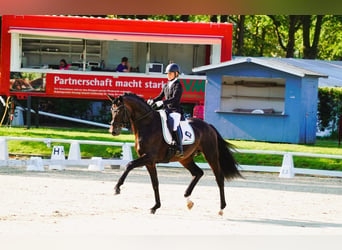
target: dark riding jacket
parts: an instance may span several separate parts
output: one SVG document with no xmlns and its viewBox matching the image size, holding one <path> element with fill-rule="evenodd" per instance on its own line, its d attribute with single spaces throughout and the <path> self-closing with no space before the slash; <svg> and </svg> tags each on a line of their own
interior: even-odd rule
<svg viewBox="0 0 342 250">
<path fill-rule="evenodd" d="M 182 113 L 182 109 L 180 103 L 183 91 L 183 87 L 178 79 L 172 84 L 171 88 L 169 87 L 169 83 L 164 85 L 162 90 L 160 94 L 155 98 L 152 100 L 155 102 L 162 100 L 165 96 L 163 103 L 164 107 L 170 111 L 171 112 L 175 112 Z"/>
</svg>

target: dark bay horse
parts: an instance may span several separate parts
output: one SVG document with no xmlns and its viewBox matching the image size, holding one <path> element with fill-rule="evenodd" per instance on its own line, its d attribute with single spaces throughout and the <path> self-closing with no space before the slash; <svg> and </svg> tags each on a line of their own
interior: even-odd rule
<svg viewBox="0 0 342 250">
<path fill-rule="evenodd" d="M 130 122 L 135 138 L 135 149 L 140 157 L 128 163 L 125 170 L 115 186 L 115 193 L 120 194 L 120 187 L 124 182 L 127 176 L 132 169 L 139 167 L 146 166 L 150 176 L 155 196 L 155 204 L 151 209 L 151 213 L 155 213 L 161 205 L 159 193 L 159 183 L 156 168 L 156 163 L 171 161 L 179 161 L 191 174 L 193 178 L 186 190 L 184 195 L 187 199 L 187 205 L 190 210 L 193 206 L 193 202 L 189 198 L 195 186 L 204 173 L 195 163 L 193 159 L 196 154 L 202 152 L 213 171 L 220 191 L 220 210 L 219 214 L 223 215 L 223 210 L 226 206 L 224 187 L 224 179 L 229 180 L 236 177 L 241 177 L 237 164 L 232 154 L 231 145 L 225 141 L 213 126 L 200 119 L 192 118 L 188 120 L 191 125 L 195 134 L 195 142 L 190 145 L 184 145 L 184 156 L 180 158 L 174 156 L 170 159 L 166 160 L 170 146 L 163 140 L 161 120 L 159 113 L 152 108 L 140 97 L 132 93 L 128 93 L 116 98 L 108 96 L 112 101 L 112 119 L 109 131 L 113 136 L 120 134 L 122 127 L 127 126 Z"/>
</svg>

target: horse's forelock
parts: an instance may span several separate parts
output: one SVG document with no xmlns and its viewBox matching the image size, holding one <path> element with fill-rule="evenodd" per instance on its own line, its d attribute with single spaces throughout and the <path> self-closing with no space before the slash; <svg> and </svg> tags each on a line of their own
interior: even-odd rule
<svg viewBox="0 0 342 250">
<path fill-rule="evenodd" d="M 116 97 L 112 98 L 112 104 L 117 105 L 121 104 L 119 103 L 122 102 L 122 97 L 120 96 L 118 97 Z"/>
</svg>

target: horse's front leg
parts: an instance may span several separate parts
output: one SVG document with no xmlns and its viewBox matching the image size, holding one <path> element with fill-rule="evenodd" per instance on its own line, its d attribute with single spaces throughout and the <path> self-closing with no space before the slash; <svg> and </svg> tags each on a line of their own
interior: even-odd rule
<svg viewBox="0 0 342 250">
<path fill-rule="evenodd" d="M 155 165 L 156 164 L 146 165 L 148 172 L 149 172 L 155 197 L 155 204 L 150 210 L 153 215 L 159 207 L 160 208 L 161 205 L 159 191 L 159 183 L 157 175 L 157 171 Z"/>
<path fill-rule="evenodd" d="M 115 190 L 115 194 L 120 194 L 120 187 L 124 182 L 127 176 L 132 169 L 146 165 L 146 164 L 150 163 L 149 157 L 147 155 L 143 155 L 143 156 L 128 163 L 124 172 L 119 179 L 114 189 Z"/>
<path fill-rule="evenodd" d="M 195 204 L 191 201 L 190 196 L 194 188 L 200 179 L 203 175 L 204 174 L 203 170 L 198 167 L 195 163 L 192 158 L 189 158 L 182 161 L 180 161 L 183 166 L 191 172 L 193 178 L 185 192 L 184 197 L 187 198 L 187 207 L 191 210 L 193 206 Z"/>
</svg>

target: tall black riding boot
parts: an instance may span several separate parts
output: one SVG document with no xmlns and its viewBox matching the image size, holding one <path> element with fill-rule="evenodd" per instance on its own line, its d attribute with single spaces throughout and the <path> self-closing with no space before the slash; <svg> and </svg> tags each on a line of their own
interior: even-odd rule
<svg viewBox="0 0 342 250">
<path fill-rule="evenodd" d="M 178 149 L 176 153 L 177 156 L 182 157 L 183 157 L 184 154 L 183 153 L 182 136 L 182 132 L 180 126 L 178 126 L 177 129 L 178 130 L 173 132 L 175 132 L 175 137 Z"/>
</svg>

